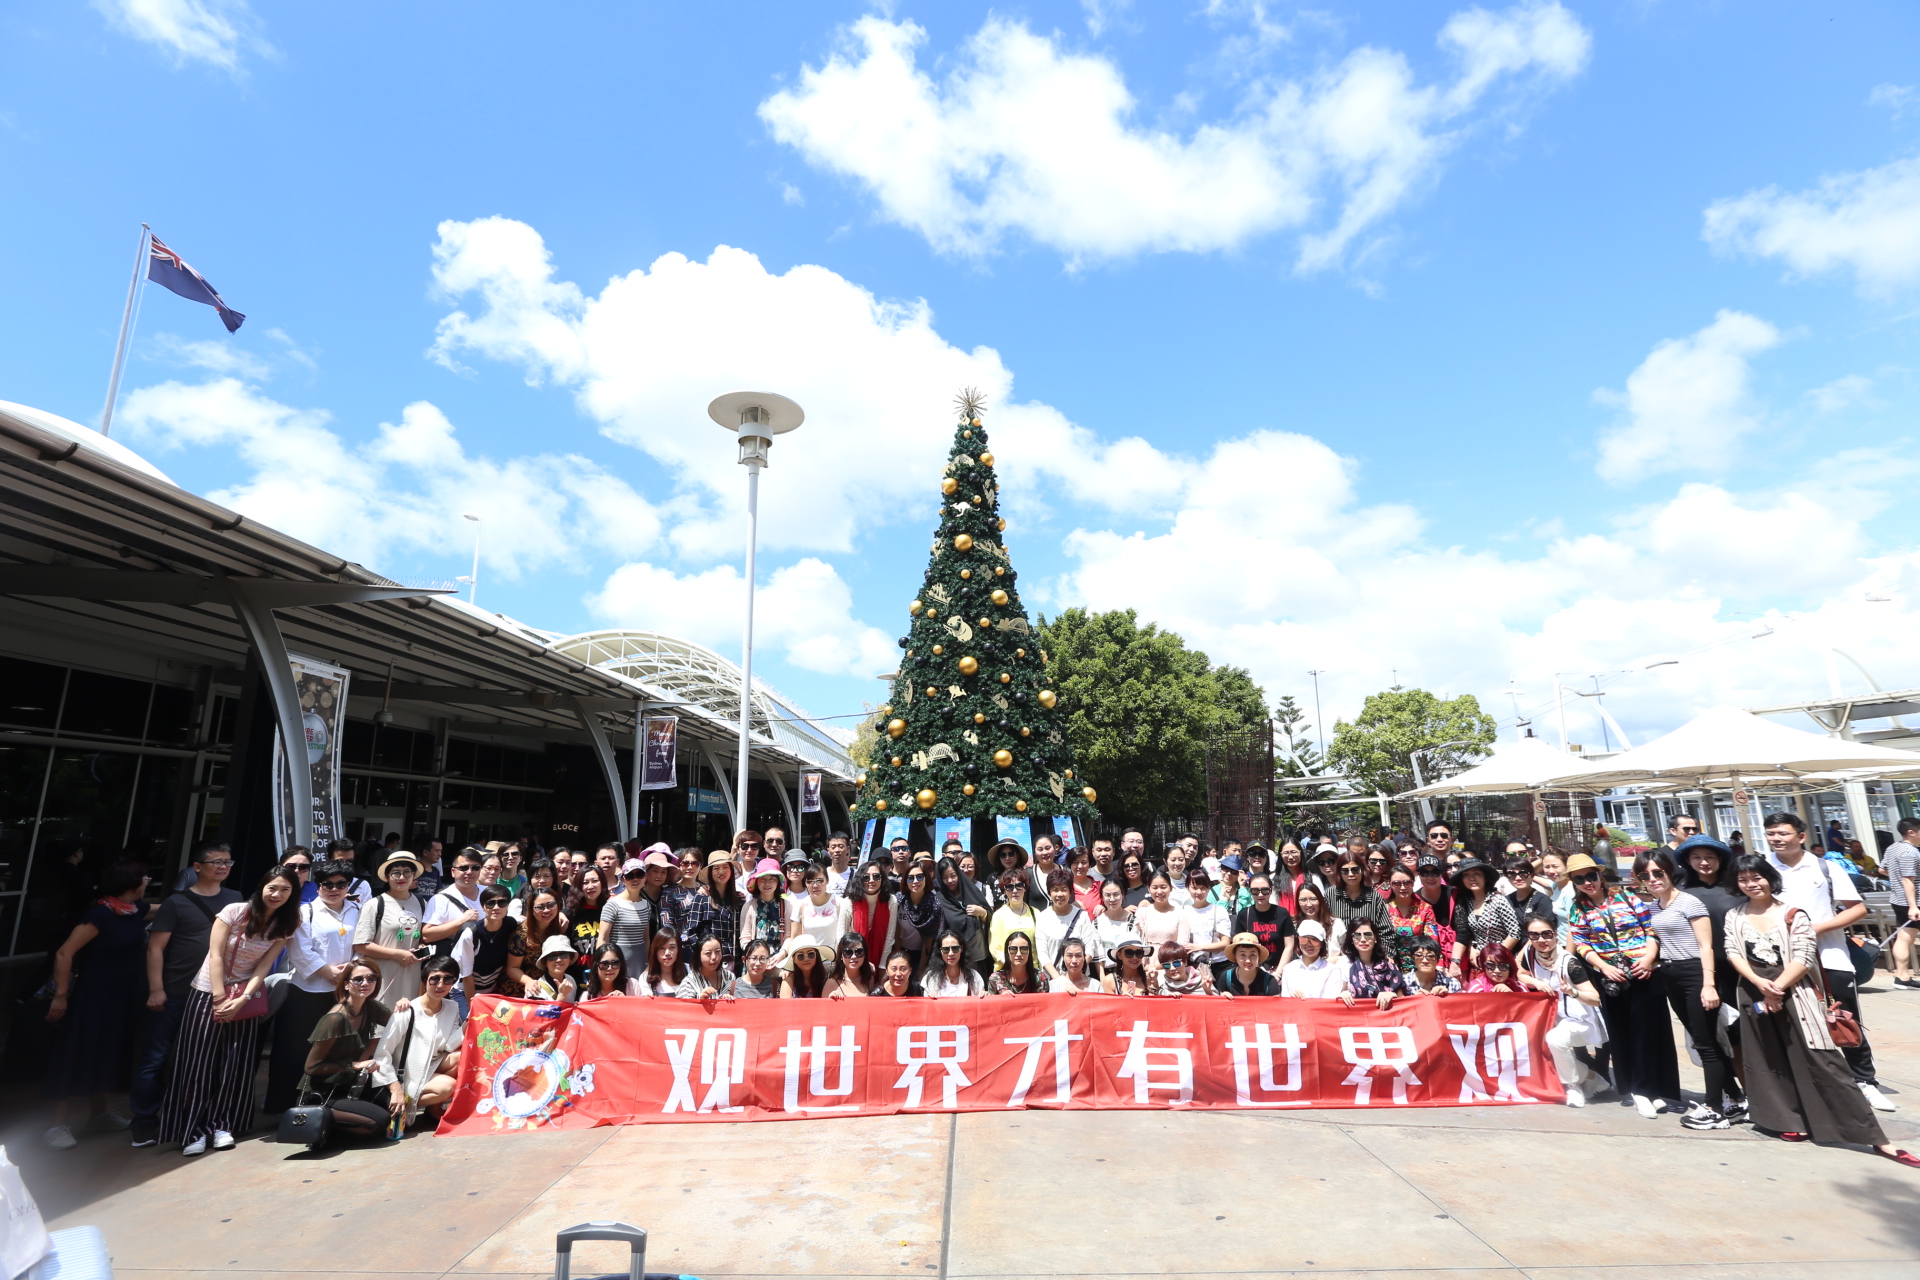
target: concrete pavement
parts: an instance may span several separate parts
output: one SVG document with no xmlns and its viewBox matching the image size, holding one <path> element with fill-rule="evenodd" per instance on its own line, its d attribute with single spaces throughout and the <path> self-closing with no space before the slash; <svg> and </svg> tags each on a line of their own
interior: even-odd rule
<svg viewBox="0 0 1920 1280">
<path fill-rule="evenodd" d="M 75 1152 L 51 1153 L 34 1140 L 46 1119 L 16 1112 L 0 1133 L 53 1227 L 95 1223 L 106 1233 L 119 1275 L 145 1280 L 184 1278 L 537 1277 L 551 1274 L 553 1233 L 570 1223 L 611 1216 L 650 1230 L 649 1268 L 712 1277 L 1212 1277 L 1278 1275 L 1619 1280 L 1672 1276 L 1907 1280 L 1920 1273 L 1920 1174 L 1847 1148 L 1790 1147 L 1743 1128 L 1699 1134 L 1607 1102 L 1579 1110 L 1546 1106 L 1408 1111 L 1001 1113 L 720 1125 L 661 1125 L 511 1136 L 433 1139 L 307 1156 L 259 1139 L 197 1160 L 127 1148 L 124 1134 L 88 1135 Z M 1920 993 L 1893 989 L 1883 978 L 1866 992 L 1864 1010 L 1886 1090 L 1902 1111 L 1881 1118 L 1894 1142 L 1920 1150 Z M 575 1275 L 625 1269 L 615 1246 L 579 1245 Z"/>
</svg>

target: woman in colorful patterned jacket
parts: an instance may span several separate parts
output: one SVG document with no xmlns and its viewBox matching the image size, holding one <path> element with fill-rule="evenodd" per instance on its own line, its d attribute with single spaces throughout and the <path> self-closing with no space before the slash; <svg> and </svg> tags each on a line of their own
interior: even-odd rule
<svg viewBox="0 0 1920 1280">
<path fill-rule="evenodd" d="M 1601 995 L 1616 1094 L 1630 1097 L 1642 1117 L 1652 1119 L 1681 1096 L 1675 1047 L 1663 987 L 1656 975 L 1658 941 L 1652 927 L 1653 905 L 1613 885 L 1599 863 L 1586 854 L 1575 854 L 1566 867 L 1575 890 L 1570 916 L 1570 950 L 1591 969 Z"/>
</svg>

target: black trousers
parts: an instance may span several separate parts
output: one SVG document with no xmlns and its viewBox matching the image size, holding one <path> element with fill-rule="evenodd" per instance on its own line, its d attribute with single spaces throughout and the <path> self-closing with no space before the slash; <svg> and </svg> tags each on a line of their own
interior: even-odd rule
<svg viewBox="0 0 1920 1280">
<path fill-rule="evenodd" d="M 1862 1033 L 1861 1044 L 1841 1050 L 1856 1083 L 1877 1084 L 1876 1070 L 1870 1044 L 1860 1009 L 1855 974 L 1850 970 L 1822 969 L 1831 997 L 1850 1012 L 1859 1024 Z"/>
<path fill-rule="evenodd" d="M 1623 1096 L 1637 1094 L 1658 1100 L 1680 1098 L 1679 1076 L 1668 1010 L 1659 978 L 1638 979 L 1629 977 L 1624 993 L 1616 997 L 1602 994 L 1602 1013 L 1607 1028 L 1615 1091 Z"/>
<path fill-rule="evenodd" d="M 1697 957 L 1660 963 L 1657 971 L 1669 1005 L 1690 1036 L 1703 1068 L 1705 1104 L 1717 1110 L 1723 1109 L 1731 1087 L 1731 1065 L 1721 1050 L 1717 1033 L 1719 1009 L 1707 1010 L 1702 1007 L 1700 999 L 1704 984 L 1702 963 Z"/>
<path fill-rule="evenodd" d="M 296 1104 L 295 1094 L 310 1048 L 309 1037 L 320 1019 L 337 1001 L 332 993 L 311 993 L 289 985 L 284 1001 L 272 1018 L 271 1053 L 263 1111 L 274 1115 Z"/>
</svg>

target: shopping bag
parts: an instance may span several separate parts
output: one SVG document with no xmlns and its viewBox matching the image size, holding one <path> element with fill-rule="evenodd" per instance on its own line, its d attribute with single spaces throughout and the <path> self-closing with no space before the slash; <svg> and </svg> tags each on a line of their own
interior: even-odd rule
<svg viewBox="0 0 1920 1280">
<path fill-rule="evenodd" d="M 11 1280 L 46 1257 L 52 1247 L 50 1237 L 36 1203 L 25 1187 L 18 1169 L 7 1157 L 4 1147 L 0 1147 L 0 1209 L 4 1209 L 4 1221 L 0 1223 L 0 1277 Z"/>
</svg>

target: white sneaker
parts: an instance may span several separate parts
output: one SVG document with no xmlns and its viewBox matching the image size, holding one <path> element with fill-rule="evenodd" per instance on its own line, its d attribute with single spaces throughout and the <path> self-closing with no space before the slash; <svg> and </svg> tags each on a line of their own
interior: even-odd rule
<svg viewBox="0 0 1920 1280">
<path fill-rule="evenodd" d="M 211 1145 L 213 1150 L 219 1151 L 230 1150 L 236 1145 L 233 1135 L 227 1131 L 215 1131 L 212 1136 Z"/>
<path fill-rule="evenodd" d="M 50 1148 L 56 1150 L 70 1150 L 77 1146 L 77 1140 L 67 1125 L 50 1127 L 43 1135 L 43 1142 Z"/>
<path fill-rule="evenodd" d="M 1875 1085 L 1868 1083 L 1859 1083 L 1858 1087 L 1868 1102 L 1874 1109 L 1884 1112 L 1893 1112 L 1897 1110 L 1897 1105 L 1883 1095 Z"/>
<path fill-rule="evenodd" d="M 1582 1086 L 1578 1084 L 1566 1086 L 1565 1103 L 1568 1107 L 1581 1108 L 1585 1106 L 1587 1100 Z"/>
<path fill-rule="evenodd" d="M 1634 1106 L 1642 1118 L 1651 1119 L 1657 1117 L 1664 1108 L 1648 1096 L 1634 1093 L 1631 1097 Z"/>
<path fill-rule="evenodd" d="M 93 1130 L 106 1132 L 127 1130 L 131 1127 L 132 1121 L 131 1116 L 123 1111 L 106 1111 L 93 1116 L 88 1127 Z"/>
<path fill-rule="evenodd" d="M 185 1144 L 182 1149 L 182 1155 L 188 1157 L 195 1157 L 205 1153 L 208 1145 L 208 1139 L 204 1135 Z"/>
</svg>

